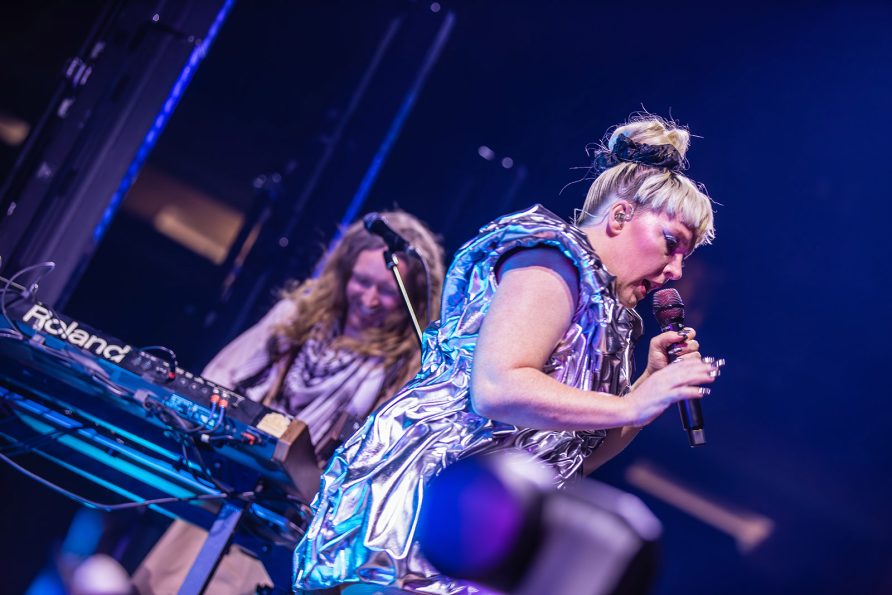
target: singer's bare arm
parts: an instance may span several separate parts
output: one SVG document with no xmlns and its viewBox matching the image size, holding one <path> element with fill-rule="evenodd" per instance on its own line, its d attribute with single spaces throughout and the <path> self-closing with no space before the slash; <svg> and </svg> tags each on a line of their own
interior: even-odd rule
<svg viewBox="0 0 892 595">
<path fill-rule="evenodd" d="M 474 409 L 482 415 L 519 426 L 549 430 L 603 429 L 646 424 L 676 400 L 699 397 L 697 386 L 710 383 L 709 366 L 693 361 L 688 365 L 675 365 L 644 380 L 636 390 L 623 398 L 605 393 L 579 390 L 565 385 L 546 375 L 541 370 L 571 322 L 577 299 L 577 273 L 572 264 L 555 249 L 537 248 L 518 252 L 506 258 L 501 267 L 499 285 L 483 325 L 477 346 L 471 381 L 471 398 Z"/>
</svg>

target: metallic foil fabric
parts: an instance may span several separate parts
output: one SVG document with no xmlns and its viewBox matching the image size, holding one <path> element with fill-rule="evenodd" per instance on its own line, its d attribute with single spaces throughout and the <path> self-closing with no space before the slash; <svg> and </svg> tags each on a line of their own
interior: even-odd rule
<svg viewBox="0 0 892 595">
<path fill-rule="evenodd" d="M 425 330 L 421 371 L 406 387 L 369 417 L 361 429 L 336 451 L 324 474 L 320 491 L 313 503 L 315 515 L 295 554 L 295 589 L 325 588 L 346 582 L 360 581 L 397 586 L 420 593 L 478 593 L 475 588 L 440 575 L 421 556 L 413 536 L 427 481 L 452 462 L 472 454 L 512 448 L 523 449 L 553 466 L 557 486 L 578 474 L 584 460 L 603 442 L 605 430 L 547 431 L 516 427 L 475 413 L 469 398 L 470 373 L 480 329 L 497 287 L 496 266 L 504 255 L 523 248 L 546 246 L 557 248 L 576 266 L 579 274 L 579 298 L 572 322 L 542 371 L 568 386 L 623 395 L 630 389 L 633 344 L 643 329 L 637 313 L 620 305 L 615 297 L 613 281 L 581 231 L 538 204 L 527 210 L 506 216 L 482 228 L 478 236 L 460 248 L 447 275 L 442 300 L 442 317 Z"/>
</svg>

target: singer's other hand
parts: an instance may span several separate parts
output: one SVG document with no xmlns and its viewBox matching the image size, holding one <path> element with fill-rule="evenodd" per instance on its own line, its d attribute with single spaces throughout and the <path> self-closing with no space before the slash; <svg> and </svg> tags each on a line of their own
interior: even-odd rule
<svg viewBox="0 0 892 595">
<path fill-rule="evenodd" d="M 705 360 L 694 356 L 687 356 L 672 365 L 665 366 L 641 382 L 624 398 L 630 400 L 636 411 L 634 425 L 639 426 L 647 425 L 662 413 L 671 404 L 681 400 L 702 398 L 709 392 L 708 386 L 713 383 L 718 375 L 718 371 L 724 363 L 721 359 L 717 362 L 709 358 Z"/>
<path fill-rule="evenodd" d="M 699 357 L 699 343 L 695 338 L 697 333 L 694 328 L 686 327 L 680 331 L 666 331 L 656 336 L 650 341 L 647 367 L 643 375 L 649 375 L 666 367 L 674 357 Z"/>
</svg>

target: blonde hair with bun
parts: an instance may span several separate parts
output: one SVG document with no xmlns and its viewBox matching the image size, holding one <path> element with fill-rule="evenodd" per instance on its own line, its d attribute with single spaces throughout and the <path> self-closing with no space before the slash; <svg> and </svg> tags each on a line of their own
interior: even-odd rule
<svg viewBox="0 0 892 595">
<path fill-rule="evenodd" d="M 694 234 L 694 247 L 711 243 L 715 235 L 712 201 L 703 187 L 678 171 L 686 166 L 685 156 L 690 142 L 690 133 L 673 122 L 648 113 L 634 116 L 625 124 L 618 126 L 610 132 L 600 152 L 612 152 L 621 134 L 638 145 L 671 145 L 679 155 L 679 167 L 674 170 L 631 161 L 622 161 L 600 173 L 589 188 L 578 224 L 582 226 L 595 223 L 602 219 L 612 204 L 619 200 L 626 200 L 640 208 L 644 208 L 678 217 Z"/>
</svg>

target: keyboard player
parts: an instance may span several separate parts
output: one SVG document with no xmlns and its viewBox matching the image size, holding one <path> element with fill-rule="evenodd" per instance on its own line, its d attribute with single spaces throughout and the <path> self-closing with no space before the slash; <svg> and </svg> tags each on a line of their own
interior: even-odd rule
<svg viewBox="0 0 892 595">
<path fill-rule="evenodd" d="M 294 284 L 282 294 L 279 302 L 257 323 L 221 350 L 202 372 L 203 377 L 306 422 L 320 466 L 356 423 L 361 423 L 376 404 L 382 403 L 418 371 L 419 359 L 418 341 L 393 277 L 383 263 L 384 241 L 366 231 L 360 220 L 350 226 L 322 258 L 320 276 Z M 400 258 L 398 267 L 420 322 L 437 319 L 444 272 L 443 250 L 432 232 L 415 217 L 401 210 L 384 213 L 387 223 L 419 252 L 429 266 L 429 278 L 418 258 Z M 140 593 L 175 593 L 185 578 L 207 535 L 202 528 L 175 520 L 133 575 L 134 585 Z M 208 592 L 254 593 L 257 585 L 272 583 L 261 563 L 236 545 L 221 561 L 208 586 Z"/>
</svg>

